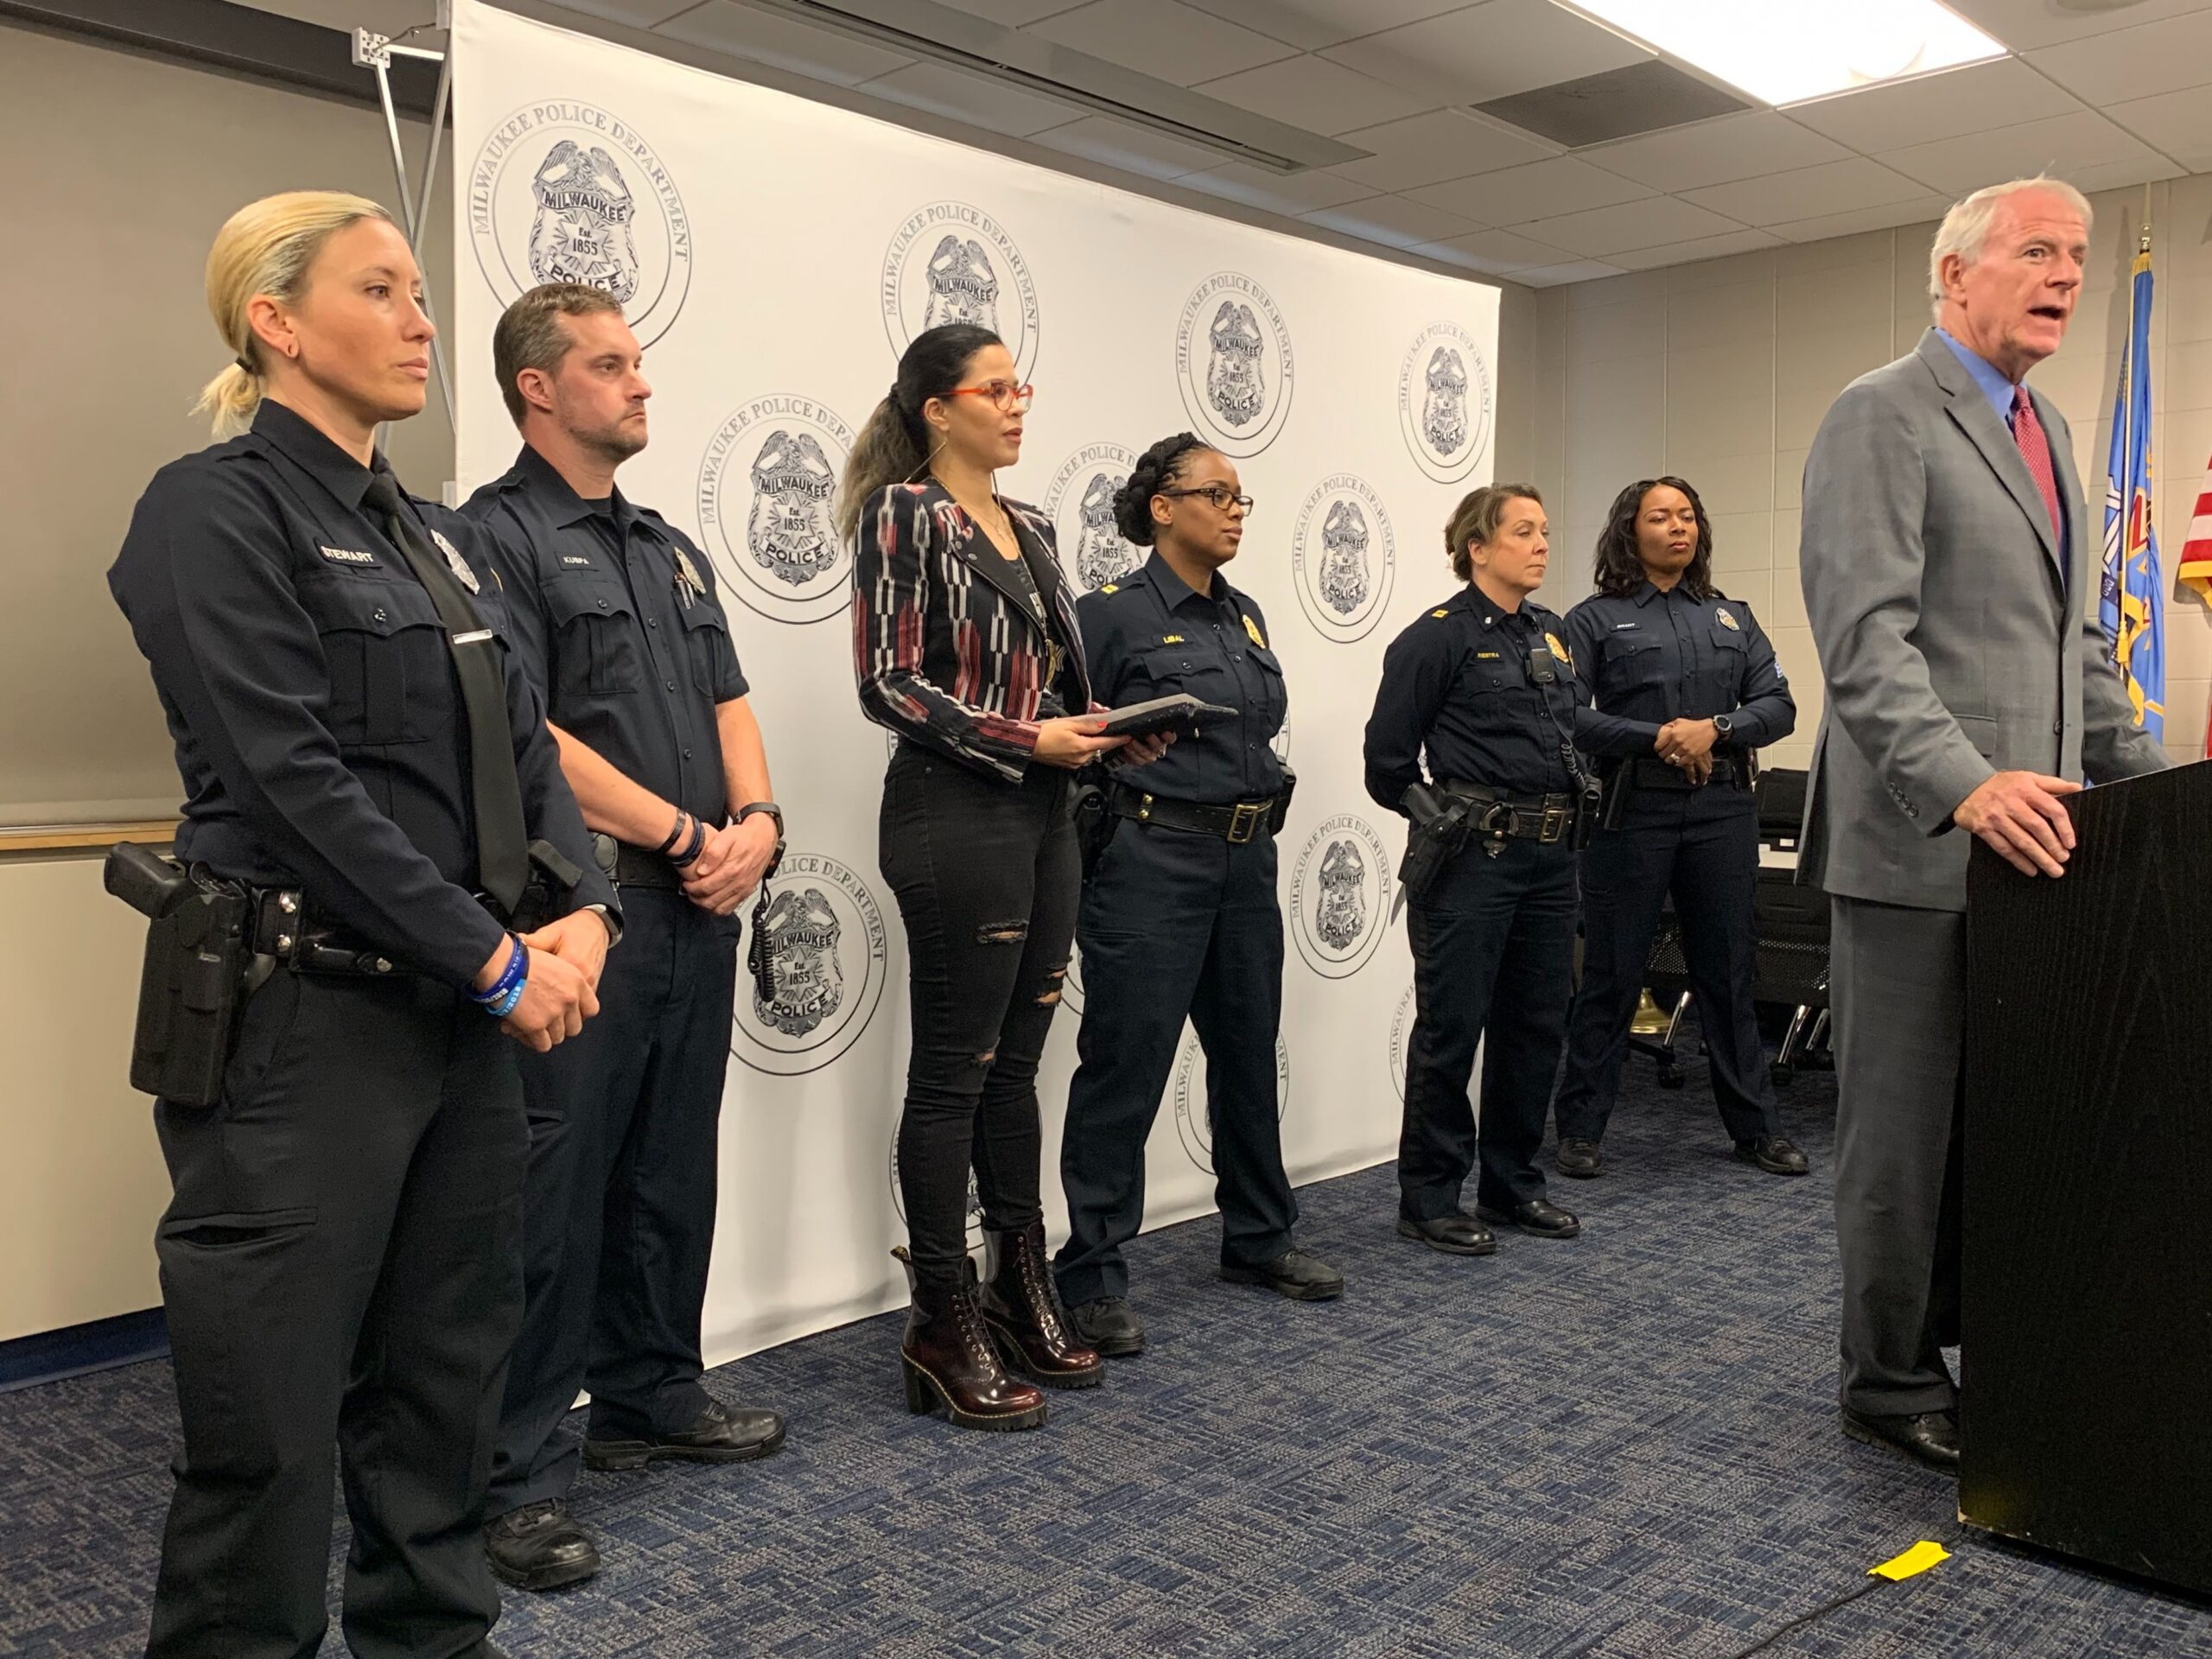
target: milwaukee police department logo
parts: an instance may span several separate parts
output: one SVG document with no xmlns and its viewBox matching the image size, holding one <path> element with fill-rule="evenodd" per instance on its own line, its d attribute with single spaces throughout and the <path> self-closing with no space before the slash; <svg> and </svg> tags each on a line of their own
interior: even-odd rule
<svg viewBox="0 0 2212 1659">
<path fill-rule="evenodd" d="M 1203 1050 L 1193 1031 L 1187 1027 L 1173 1077 L 1172 1099 L 1179 1136 L 1186 1154 L 1199 1169 L 1214 1171 L 1212 1105 L 1207 1083 L 1207 1070 Z M 1290 1090 L 1290 1070 L 1287 1046 L 1279 1036 L 1276 1046 L 1276 1085 L 1278 1123 L 1286 1113 Z"/>
<path fill-rule="evenodd" d="M 843 612 L 849 601 L 849 560 L 831 520 L 832 495 L 853 442 L 853 431 L 839 414 L 810 397 L 779 393 L 753 398 L 727 416 L 710 437 L 701 465 L 696 509 L 704 542 L 721 581 L 722 590 L 770 620 L 795 623 L 817 622 Z"/>
<path fill-rule="evenodd" d="M 1364 479 L 1348 472 L 1327 476 L 1307 493 L 1299 509 L 1292 541 L 1294 587 L 1306 618 L 1325 638 L 1337 643 L 1356 642 L 1371 632 L 1384 613 L 1395 576 L 1395 534 L 1379 494 Z"/>
<path fill-rule="evenodd" d="M 1183 305 L 1176 334 L 1175 365 L 1179 391 L 1192 420 L 1221 453 L 1240 458 L 1259 454 L 1279 435 L 1290 409 L 1295 381 L 1295 363 L 1290 335 L 1280 308 L 1264 288 L 1242 273 L 1223 272 L 1207 277 Z"/>
<path fill-rule="evenodd" d="M 1307 965 L 1323 977 L 1344 978 L 1358 970 L 1371 958 L 1386 928 L 1394 887 L 1392 863 L 1378 833 L 1360 816 L 1345 813 L 1325 820 L 1309 837 L 1294 870 L 1289 899 L 1294 941 Z"/>
<path fill-rule="evenodd" d="M 1407 1054 L 1415 1014 L 1415 988 L 1410 982 L 1397 1001 L 1389 1031 L 1388 1059 L 1389 1070 L 1400 1099 L 1403 1101 L 1406 1094 Z"/>
<path fill-rule="evenodd" d="M 1135 452 L 1116 443 L 1087 444 L 1071 455 L 1055 474 L 1043 500 L 1043 510 L 1054 524 L 1060 561 L 1082 591 L 1093 591 L 1107 583 L 1123 580 L 1144 562 L 1145 550 L 1122 538 L 1114 519 L 1114 499 L 1126 483 L 1138 459 Z"/>
<path fill-rule="evenodd" d="M 1487 358 L 1470 332 L 1457 323 L 1434 322 L 1417 334 L 1401 365 L 1396 391 L 1401 428 L 1408 451 L 1424 474 L 1438 483 L 1456 484 L 1468 478 L 1488 452 L 1491 425 L 1491 387 Z"/>
<path fill-rule="evenodd" d="M 879 1003 L 887 977 L 885 928 L 879 904 L 868 885 L 846 866 L 821 854 L 789 853 L 772 885 L 774 898 L 759 928 L 769 953 L 769 995 L 743 976 L 733 1022 L 732 1053 L 756 1070 L 779 1076 L 798 1076 L 829 1065 L 847 1052 L 867 1027 Z"/>
<path fill-rule="evenodd" d="M 496 125 L 469 170 L 467 182 L 469 230 L 480 269 L 502 306 L 543 283 L 577 283 L 603 289 L 619 300 L 640 344 L 650 346 L 672 327 L 686 297 L 691 269 L 691 228 L 672 178 L 646 139 L 620 117 L 585 101 L 555 99 L 524 105 Z"/>
<path fill-rule="evenodd" d="M 881 268 L 879 298 L 892 351 L 901 354 L 916 334 L 949 323 L 979 326 L 999 334 L 1014 359 L 1018 374 L 1026 381 L 1033 368 L 1039 344 L 1039 311 L 1034 276 L 1019 249 L 995 217 L 968 203 L 942 200 L 922 207 L 906 217 L 893 234 Z"/>
</svg>

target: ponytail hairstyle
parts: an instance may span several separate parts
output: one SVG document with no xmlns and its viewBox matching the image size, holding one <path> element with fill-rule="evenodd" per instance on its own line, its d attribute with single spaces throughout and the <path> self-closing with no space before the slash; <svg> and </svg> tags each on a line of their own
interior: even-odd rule
<svg viewBox="0 0 2212 1659">
<path fill-rule="evenodd" d="M 249 321 L 249 304 L 257 295 L 296 303 L 306 289 L 308 271 L 329 237 L 366 218 L 393 222 L 388 210 L 371 199 L 331 191 L 295 191 L 274 194 L 250 203 L 232 214 L 217 234 L 206 266 L 206 289 L 210 313 L 234 359 L 207 383 L 192 412 L 212 412 L 213 435 L 224 439 L 248 429 L 264 395 L 266 378 L 260 344 Z"/>
<path fill-rule="evenodd" d="M 1536 487 L 1529 484 L 1506 483 L 1481 486 L 1463 497 L 1445 526 L 1445 543 L 1453 574 L 1463 582 L 1472 581 L 1474 569 L 1470 550 L 1471 543 L 1487 543 L 1496 537 L 1504 520 L 1506 508 L 1512 499 L 1525 499 L 1543 505 Z"/>
<path fill-rule="evenodd" d="M 836 526 L 842 540 L 851 542 L 867 502 L 886 486 L 912 480 L 928 467 L 937 447 L 921 410 L 930 400 L 947 397 L 959 385 L 974 358 L 986 348 L 1004 344 L 995 332 L 971 324 L 946 324 L 918 334 L 902 353 L 892 389 L 871 413 L 852 446 L 836 505 Z"/>
<path fill-rule="evenodd" d="M 1713 531 L 1698 492 L 1684 479 L 1672 474 L 1639 480 L 1624 487 L 1615 498 L 1596 544 L 1593 575 L 1597 592 L 1616 597 L 1636 593 L 1647 578 L 1638 549 L 1637 526 L 1644 498 L 1656 487 L 1671 487 L 1681 493 L 1692 506 L 1697 526 L 1693 558 L 1678 582 L 1688 597 L 1700 602 L 1716 596 L 1710 575 Z"/>
<path fill-rule="evenodd" d="M 1212 448 L 1192 433 L 1185 431 L 1155 442 L 1136 461 L 1127 481 L 1118 490 L 1112 503 L 1115 520 L 1122 537 L 1136 546 L 1153 545 L 1158 527 L 1150 512 L 1152 497 L 1173 486 L 1185 474 L 1190 456 Z"/>
</svg>

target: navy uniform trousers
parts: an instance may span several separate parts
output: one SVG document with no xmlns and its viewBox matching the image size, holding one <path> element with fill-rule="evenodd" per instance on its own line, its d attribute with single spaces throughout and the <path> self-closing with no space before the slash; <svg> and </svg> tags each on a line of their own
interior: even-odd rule
<svg viewBox="0 0 2212 1659">
<path fill-rule="evenodd" d="M 353 1531 L 343 1605 L 346 1643 L 359 1659 L 477 1659 L 500 1606 L 478 1535 L 505 1365 L 521 1313 L 521 1192 L 528 1145 L 512 1039 L 459 992 L 430 980 L 308 977 L 280 969 L 250 999 L 218 1104 L 200 1109 L 159 1102 L 156 1123 L 175 1191 L 156 1238 L 184 1435 L 164 1539 L 149 1653 L 152 1659 L 313 1659 L 325 1636 L 334 1438 Z"/>
<path fill-rule="evenodd" d="M 1755 899 L 1758 854 L 1757 810 L 1749 791 L 1714 783 L 1695 790 L 1637 790 L 1627 802 L 1620 827 L 1599 830 L 1581 855 L 1585 953 L 1582 980 L 1570 1020 L 1567 1063 L 1554 1108 L 1559 1137 L 1601 1140 L 1617 1098 L 1630 1025 L 1643 985 L 1650 946 L 1666 900 L 1672 894 L 1693 997 L 1709 1057 L 1712 1086 L 1725 1128 L 1738 1142 L 1778 1132 L 1777 1111 L 1752 996 L 1756 963 Z"/>
<path fill-rule="evenodd" d="M 1060 1162 L 1072 1234 L 1054 1261 L 1060 1296 L 1070 1305 L 1128 1294 L 1128 1269 L 1121 1250 L 1142 1224 L 1145 1149 L 1188 1017 L 1205 1055 L 1209 1119 L 1225 1264 L 1262 1266 L 1289 1249 L 1298 1209 L 1281 1161 L 1276 1057 L 1284 957 L 1283 924 L 1276 897 L 1277 849 L 1265 830 L 1247 843 L 1122 819 L 1083 896 L 1077 930 L 1084 997 L 1077 1074 L 1071 1081 Z"/>
<path fill-rule="evenodd" d="M 689 1427 L 706 1408 L 700 1327 L 715 1214 L 717 1130 L 729 1052 L 735 973 L 735 922 L 715 918 L 675 891 L 624 886 L 624 939 L 608 956 L 598 993 L 601 1011 L 579 1034 L 548 1053 L 522 1056 L 531 1137 L 523 1249 L 530 1310 L 511 1370 L 486 1516 L 566 1494 L 578 1472 L 579 1446 L 556 1431 L 582 1388 L 591 1393 L 591 1440 L 652 1440 Z"/>
<path fill-rule="evenodd" d="M 1402 1213 L 1410 1220 L 1432 1220 L 1459 1210 L 1463 1184 L 1480 1157 L 1477 1202 L 1502 1209 L 1546 1196 L 1546 1182 L 1536 1163 L 1573 988 L 1573 943 L 1577 909 L 1575 860 L 1567 842 L 1514 839 L 1494 856 L 1475 840 L 1449 862 L 1425 893 L 1408 900 L 1408 932 L 1414 963 L 1415 1020 L 1407 1054 L 1405 1113 L 1399 1160 Z M 1479 1135 L 1468 1091 L 1478 1043 L 1484 1048 Z"/>
</svg>

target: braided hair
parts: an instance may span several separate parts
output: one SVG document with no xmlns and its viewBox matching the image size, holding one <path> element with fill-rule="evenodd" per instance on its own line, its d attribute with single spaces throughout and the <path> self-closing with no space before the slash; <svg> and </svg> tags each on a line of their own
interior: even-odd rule
<svg viewBox="0 0 2212 1659">
<path fill-rule="evenodd" d="M 1153 497 L 1176 484 L 1186 473 L 1190 456 L 1213 448 L 1190 431 L 1183 431 L 1154 443 L 1136 461 L 1128 480 L 1116 493 L 1113 504 L 1116 524 L 1122 537 L 1135 545 L 1151 546 L 1154 542 L 1157 527 L 1152 517 L 1150 505 Z"/>
</svg>

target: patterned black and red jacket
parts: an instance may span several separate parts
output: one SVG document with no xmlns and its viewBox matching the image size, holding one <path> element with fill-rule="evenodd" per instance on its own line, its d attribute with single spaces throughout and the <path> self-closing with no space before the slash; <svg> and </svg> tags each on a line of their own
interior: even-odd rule
<svg viewBox="0 0 2212 1659">
<path fill-rule="evenodd" d="M 886 486 L 865 505 L 857 526 L 854 561 L 854 648 L 860 701 L 868 719 L 966 766 L 1020 782 L 1033 754 L 1050 653 L 1046 619 L 1033 607 L 987 535 L 941 485 L 933 481 Z M 1001 499 L 1027 548 L 1030 570 L 1071 653 L 1067 666 L 1081 695 L 1071 714 L 1093 708 L 1071 588 L 1058 564 L 1052 522 L 1033 507 Z"/>
</svg>

